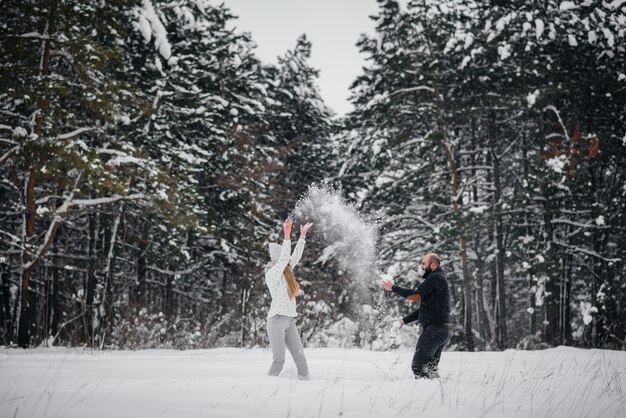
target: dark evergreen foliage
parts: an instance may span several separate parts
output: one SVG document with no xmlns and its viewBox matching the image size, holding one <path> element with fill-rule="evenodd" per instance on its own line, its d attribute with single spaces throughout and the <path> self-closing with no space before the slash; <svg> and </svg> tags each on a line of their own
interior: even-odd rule
<svg viewBox="0 0 626 418">
<path fill-rule="evenodd" d="M 280 224 L 311 183 L 333 182 L 360 210 L 381 220 L 379 268 L 392 274 L 400 285 L 415 287 L 417 265 L 425 252 L 438 251 L 450 283 L 454 322 L 452 346 L 459 349 L 537 348 L 561 344 L 626 349 L 626 291 L 624 253 L 626 242 L 626 2 L 414 0 L 403 6 L 396 0 L 380 0 L 374 36 L 362 36 L 357 46 L 368 62 L 351 87 L 354 111 L 340 119 L 325 105 L 315 84 L 319 72 L 308 63 L 313 45 L 303 34 L 275 65 L 258 60 L 250 34 L 231 29 L 234 18 L 226 6 L 203 0 L 3 1 L 0 18 L 0 345 L 85 345 L 104 348 L 247 346 L 266 345 L 265 319 L 270 299 L 262 277 L 269 242 L 279 240 Z M 304 292 L 299 300 L 304 344 L 333 344 L 339 339 L 376 349 L 375 323 L 406 314 L 404 305 L 387 298 L 387 312 L 370 308 L 356 316 L 347 305 L 350 287 L 333 258 L 321 262 L 325 244 L 312 230 L 298 275 Z"/>
</svg>

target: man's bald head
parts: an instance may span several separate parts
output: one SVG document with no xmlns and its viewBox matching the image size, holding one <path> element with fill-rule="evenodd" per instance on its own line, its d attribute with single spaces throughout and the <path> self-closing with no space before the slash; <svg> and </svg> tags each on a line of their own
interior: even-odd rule
<svg viewBox="0 0 626 418">
<path fill-rule="evenodd" d="M 439 267 L 440 265 L 440 261 L 439 256 L 435 253 L 428 253 L 423 257 L 421 265 L 424 270 L 427 270 L 428 267 L 432 267 L 433 270 Z M 435 266 L 431 266 L 434 264 Z"/>
</svg>

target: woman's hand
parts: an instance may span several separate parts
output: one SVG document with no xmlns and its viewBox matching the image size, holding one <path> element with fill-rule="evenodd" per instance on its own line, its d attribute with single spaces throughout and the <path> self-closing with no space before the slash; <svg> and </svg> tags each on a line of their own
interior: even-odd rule
<svg viewBox="0 0 626 418">
<path fill-rule="evenodd" d="M 303 237 L 305 237 L 309 229 L 312 225 L 311 223 L 306 223 L 308 224 L 302 225 L 300 227 L 300 235 Z"/>
<path fill-rule="evenodd" d="M 292 219 L 288 219 L 283 222 L 283 226 L 284 238 L 286 240 L 290 240 L 290 235 L 293 223 L 293 221 Z"/>
</svg>

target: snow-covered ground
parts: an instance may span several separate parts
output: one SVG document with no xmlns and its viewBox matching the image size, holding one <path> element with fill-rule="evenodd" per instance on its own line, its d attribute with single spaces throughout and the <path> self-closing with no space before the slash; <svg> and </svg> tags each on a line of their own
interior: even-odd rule
<svg viewBox="0 0 626 418">
<path fill-rule="evenodd" d="M 153 350 L 131 352 L 123 351 L 104 352 L 62 349 L 0 350 L 0 417 L 329 417 L 336 416 L 413 417 L 417 416 L 440 417 L 460 416 L 465 417 L 626 417 L 626 352 L 587 350 L 562 347 L 543 351 L 468 352 L 444 352 L 440 367 L 442 378 L 434 381 L 414 380 L 410 371 L 411 350 L 380 352 L 352 349 L 306 349 L 312 380 L 299 382 L 290 355 L 280 377 L 265 376 L 271 360 L 269 350 L 226 348 L 190 351 Z"/>
</svg>

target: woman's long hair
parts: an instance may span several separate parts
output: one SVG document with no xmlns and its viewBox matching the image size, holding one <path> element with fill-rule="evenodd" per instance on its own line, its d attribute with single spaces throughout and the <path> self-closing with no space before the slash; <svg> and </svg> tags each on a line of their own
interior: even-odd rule
<svg viewBox="0 0 626 418">
<path fill-rule="evenodd" d="M 291 267 L 288 263 L 283 272 L 286 280 L 288 293 L 288 298 L 293 299 L 298 292 L 300 288 L 297 282 Z"/>
</svg>

